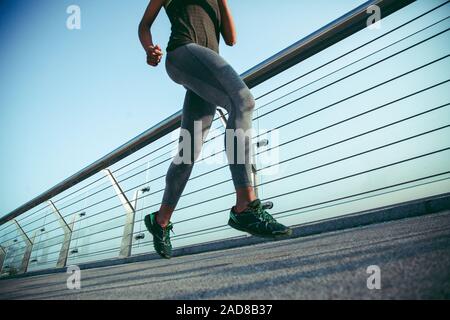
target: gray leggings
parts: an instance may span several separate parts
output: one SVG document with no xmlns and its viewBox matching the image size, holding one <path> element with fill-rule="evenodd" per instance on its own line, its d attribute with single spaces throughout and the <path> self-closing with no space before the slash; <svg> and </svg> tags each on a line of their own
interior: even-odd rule
<svg viewBox="0 0 450 320">
<path fill-rule="evenodd" d="M 255 105 L 255 101 L 247 86 L 233 68 L 218 54 L 214 51 L 191 42 L 167 53 L 166 64 L 166 69 L 169 76 L 174 82 L 184 86 L 187 90 L 184 103 L 181 128 L 188 131 L 191 135 L 191 161 L 186 162 L 172 161 L 166 176 L 166 185 L 162 203 L 174 208 L 177 204 L 192 171 L 194 163 L 198 158 L 204 141 L 209 131 L 216 112 L 216 106 L 220 106 L 227 110 L 228 114 L 227 129 L 241 129 L 247 133 L 247 138 L 238 134 L 230 141 L 225 134 L 225 143 L 229 165 L 235 189 L 243 188 L 251 186 L 251 143 L 248 133 L 252 126 L 252 116 Z M 194 121 L 201 121 L 201 130 L 194 130 Z M 229 152 L 230 148 L 226 146 L 234 146 L 233 154 Z M 245 153 L 238 160 L 238 151 Z M 178 156 L 182 156 L 182 147 Z M 201 142 L 194 144 L 194 139 Z M 180 136 L 180 147 L 183 140 Z"/>
</svg>

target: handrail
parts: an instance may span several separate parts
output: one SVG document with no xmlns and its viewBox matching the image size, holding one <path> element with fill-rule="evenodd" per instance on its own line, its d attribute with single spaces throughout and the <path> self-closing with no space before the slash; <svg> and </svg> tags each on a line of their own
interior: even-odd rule
<svg viewBox="0 0 450 320">
<path fill-rule="evenodd" d="M 367 8 L 374 5 L 378 6 L 381 10 L 383 18 L 416 1 L 414 0 L 370 0 L 313 33 L 309 35 L 242 74 L 241 76 L 248 86 L 252 88 L 273 77 L 279 73 L 337 43 L 343 39 L 367 27 Z M 92 176 L 100 171 L 105 169 L 155 141 L 180 127 L 182 112 L 181 110 L 162 121 L 95 162 L 81 170 L 45 192 L 19 207 L 8 214 L 0 218 L 0 226 L 22 214 Z"/>
</svg>

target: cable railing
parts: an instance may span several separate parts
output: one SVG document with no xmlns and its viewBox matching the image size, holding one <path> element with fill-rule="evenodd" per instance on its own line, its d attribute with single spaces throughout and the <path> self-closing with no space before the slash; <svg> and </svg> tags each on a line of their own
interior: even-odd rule
<svg viewBox="0 0 450 320">
<path fill-rule="evenodd" d="M 267 206 L 273 206 L 271 213 L 287 225 L 297 225 L 368 209 L 448 192 L 450 188 L 450 112 L 449 26 L 450 1 L 431 1 L 427 2 L 379 0 L 367 2 L 321 29 L 241 75 L 256 97 L 254 146 L 253 185 Z M 12 266 L 23 272 L 153 252 L 152 243 L 143 225 L 144 214 L 157 210 L 164 190 L 165 172 L 177 149 L 180 111 L 61 183 L 0 219 L 0 244 L 6 253 L 2 273 Z M 204 145 L 204 149 L 212 148 L 211 152 L 201 153 L 173 219 L 177 232 L 172 239 L 176 248 L 241 237 L 240 233 L 228 227 L 225 220 L 235 193 L 225 163 L 212 161 L 224 156 L 223 139 L 227 113 L 222 111 L 214 120 L 211 132 Z M 383 17 L 381 29 L 368 29 L 369 7 L 379 6 Z"/>
</svg>

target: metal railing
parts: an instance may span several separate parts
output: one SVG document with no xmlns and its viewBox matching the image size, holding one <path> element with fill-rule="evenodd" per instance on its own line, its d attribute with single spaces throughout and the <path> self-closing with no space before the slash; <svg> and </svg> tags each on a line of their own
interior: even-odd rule
<svg viewBox="0 0 450 320">
<path fill-rule="evenodd" d="M 369 1 L 241 75 L 257 98 L 254 122 L 258 132 L 254 137 L 255 160 L 253 181 L 260 197 L 268 203 L 277 199 L 274 215 L 288 224 L 299 224 L 379 205 L 396 203 L 411 198 L 443 193 L 450 189 L 450 166 L 447 160 L 450 154 L 450 83 L 448 34 L 450 6 L 446 0 L 425 2 L 377 0 Z M 3 272 L 13 269 L 21 273 L 31 269 L 42 269 L 120 256 L 125 257 L 153 250 L 143 228 L 143 213 L 157 208 L 164 188 L 165 171 L 172 158 L 178 139 L 176 132 L 180 125 L 181 115 L 180 111 L 49 190 L 0 219 L 0 260 L 3 264 Z M 222 148 L 201 158 L 197 163 L 187 188 L 181 199 L 174 223 L 178 232 L 172 239 L 177 247 L 240 236 L 223 221 L 234 193 L 226 164 L 207 163 L 225 152 Z M 205 143 L 205 148 L 223 141 L 225 114 L 222 110 L 214 120 L 210 138 Z M 366 27 L 372 6 L 381 9 L 383 25 L 381 30 L 371 30 Z M 262 160 L 272 160 L 274 152 L 282 157 L 275 162 Z"/>
</svg>

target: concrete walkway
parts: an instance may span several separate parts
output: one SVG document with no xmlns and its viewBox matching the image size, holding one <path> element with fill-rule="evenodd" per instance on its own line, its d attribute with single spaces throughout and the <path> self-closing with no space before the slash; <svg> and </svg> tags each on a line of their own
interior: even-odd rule
<svg viewBox="0 0 450 320">
<path fill-rule="evenodd" d="M 66 282 L 68 275 L 64 273 L 0 281 L 0 299 L 435 299 L 450 298 L 450 210 L 441 213 L 313 236 L 276 242 L 270 242 L 233 249 L 180 257 L 169 260 L 156 260 L 103 268 L 83 270 L 81 274 L 81 290 L 73 291 L 67 289 Z M 381 290 L 368 290 L 367 285 L 367 267 L 377 265 L 381 270 Z"/>
</svg>

